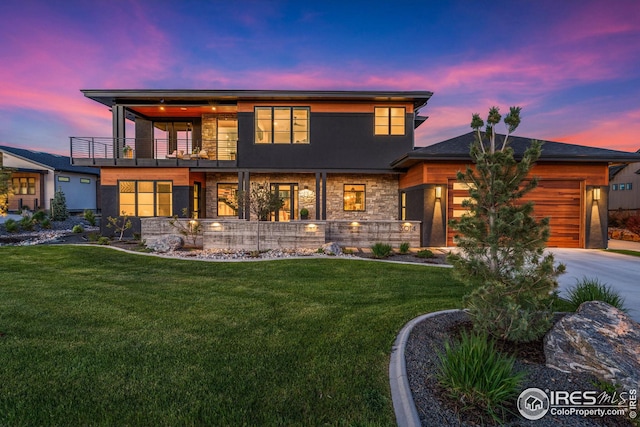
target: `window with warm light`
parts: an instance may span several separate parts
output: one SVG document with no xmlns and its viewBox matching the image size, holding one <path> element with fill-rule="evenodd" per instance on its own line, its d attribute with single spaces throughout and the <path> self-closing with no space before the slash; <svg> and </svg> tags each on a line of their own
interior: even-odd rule
<svg viewBox="0 0 640 427">
<path fill-rule="evenodd" d="M 224 183 L 219 183 L 217 187 L 217 216 L 238 216 L 237 205 L 237 198 L 238 184 Z"/>
<path fill-rule="evenodd" d="M 35 187 L 36 182 L 35 178 L 22 177 L 20 178 L 13 178 L 12 181 L 13 190 L 14 194 L 19 195 L 36 195 L 36 185 Z"/>
<path fill-rule="evenodd" d="M 255 136 L 254 141 L 258 144 L 309 144 L 309 119 L 310 111 L 309 107 L 255 107 Z"/>
<path fill-rule="evenodd" d="M 171 216 L 173 211 L 172 206 L 172 181 L 119 181 L 119 214 L 123 215 L 144 217 L 163 216 Z"/>
<path fill-rule="evenodd" d="M 374 135 L 405 135 L 405 107 L 375 107 L 374 117 L 375 115 Z"/>
<path fill-rule="evenodd" d="M 343 200 L 344 202 L 344 211 L 366 211 L 365 190 L 365 184 L 344 184 Z"/>
</svg>

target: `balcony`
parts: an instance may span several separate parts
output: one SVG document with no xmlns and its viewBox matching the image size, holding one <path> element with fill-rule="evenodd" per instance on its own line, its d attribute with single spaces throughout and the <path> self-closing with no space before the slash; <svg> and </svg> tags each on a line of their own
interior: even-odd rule
<svg viewBox="0 0 640 427">
<path fill-rule="evenodd" d="M 190 167 L 213 168 L 231 168 L 237 166 L 237 140 L 206 141 L 202 142 L 189 139 L 152 139 L 130 138 L 92 137 L 70 137 L 70 150 L 71 164 L 79 166 L 130 166 L 153 167 Z"/>
</svg>

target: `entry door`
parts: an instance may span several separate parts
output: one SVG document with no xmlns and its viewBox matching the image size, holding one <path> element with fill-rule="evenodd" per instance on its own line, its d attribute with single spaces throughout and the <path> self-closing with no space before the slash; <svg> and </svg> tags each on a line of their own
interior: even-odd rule
<svg viewBox="0 0 640 427">
<path fill-rule="evenodd" d="M 271 218 L 272 221 L 288 221 L 298 219 L 298 184 L 282 184 L 278 183 L 276 184 L 271 184 L 271 192 L 277 194 L 282 199 L 284 203 L 281 209 L 278 210 L 274 213 L 272 213 Z"/>
</svg>

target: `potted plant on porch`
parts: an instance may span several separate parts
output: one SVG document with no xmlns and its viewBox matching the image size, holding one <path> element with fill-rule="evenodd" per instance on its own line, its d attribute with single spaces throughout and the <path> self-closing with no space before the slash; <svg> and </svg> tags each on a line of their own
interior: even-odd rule
<svg viewBox="0 0 640 427">
<path fill-rule="evenodd" d="M 308 220 L 309 218 L 309 213 L 308 209 L 304 208 L 303 207 L 300 211 L 300 218 L 303 220 Z"/>
</svg>

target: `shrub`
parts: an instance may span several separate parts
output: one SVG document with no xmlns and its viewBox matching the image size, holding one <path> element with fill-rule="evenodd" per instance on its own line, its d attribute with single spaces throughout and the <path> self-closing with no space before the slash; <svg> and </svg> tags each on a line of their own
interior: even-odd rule
<svg viewBox="0 0 640 427">
<path fill-rule="evenodd" d="M 401 254 L 405 254 L 408 253 L 410 245 L 408 242 L 402 242 L 400 245 L 399 249 L 399 253 Z"/>
<path fill-rule="evenodd" d="M 371 248 L 374 257 L 379 259 L 389 257 L 392 253 L 392 247 L 391 245 L 378 242 L 374 244 Z"/>
<path fill-rule="evenodd" d="M 496 421 L 500 423 L 505 411 L 505 403 L 514 397 L 520 389 L 520 384 L 524 376 L 524 372 L 515 372 L 514 367 L 515 358 L 501 354 L 496 350 L 494 342 L 485 334 L 471 334 L 463 333 L 458 344 L 453 346 L 446 342 L 445 347 L 445 352 L 439 355 L 441 368 L 437 375 L 439 383 L 449 396 L 463 405 L 463 409 L 474 408 L 484 411 Z"/>
<path fill-rule="evenodd" d="M 110 244 L 110 240 L 109 238 L 105 236 L 102 236 L 97 239 L 97 243 L 100 245 L 108 245 Z"/>
<path fill-rule="evenodd" d="M 628 217 L 625 224 L 627 229 L 637 235 L 640 236 L 640 215 L 634 215 Z"/>
<path fill-rule="evenodd" d="M 14 233 L 18 232 L 19 228 L 19 224 L 13 219 L 12 220 L 11 218 L 6 220 L 4 224 L 5 228 L 6 231 L 10 233 Z"/>
<path fill-rule="evenodd" d="M 97 242 L 100 236 L 98 233 L 94 232 L 91 232 L 87 234 L 87 238 L 89 242 Z"/>
<path fill-rule="evenodd" d="M 83 216 L 86 221 L 92 226 L 96 226 L 96 220 L 95 213 L 91 210 L 88 209 L 84 211 Z"/>
<path fill-rule="evenodd" d="M 300 215 L 301 219 L 308 219 L 309 214 L 309 210 L 306 208 L 302 208 L 300 211 Z"/>
<path fill-rule="evenodd" d="M 19 222 L 20 227 L 25 230 L 28 231 L 32 231 L 34 228 L 35 224 L 33 220 L 32 216 L 29 212 L 25 211 L 24 211 L 22 215 L 22 217 Z"/>
<path fill-rule="evenodd" d="M 432 251 L 428 249 L 423 249 L 425 250 L 421 250 L 416 253 L 416 256 L 420 258 L 433 258 L 434 256 L 434 255 Z"/>
<path fill-rule="evenodd" d="M 46 217 L 40 221 L 40 226 L 45 229 L 51 229 L 52 225 L 51 224 L 51 220 L 48 218 Z"/>
<path fill-rule="evenodd" d="M 37 223 L 39 223 L 41 224 L 47 217 L 45 212 L 41 210 L 39 210 L 32 215 L 32 220 Z"/>
<path fill-rule="evenodd" d="M 67 209 L 66 200 L 63 190 L 59 188 L 55 193 L 51 205 L 51 218 L 55 221 L 64 221 L 69 217 L 69 213 Z"/>
<path fill-rule="evenodd" d="M 84 228 L 79 223 L 72 228 L 72 232 L 75 233 L 82 233 L 84 232 Z"/>
<path fill-rule="evenodd" d="M 588 278 L 584 277 L 572 288 L 568 290 L 568 300 L 573 311 L 577 310 L 582 303 L 589 301 L 602 301 L 621 310 L 627 313 L 628 309 L 624 305 L 624 298 L 619 295 L 613 288 L 601 282 L 596 278 Z"/>
</svg>

